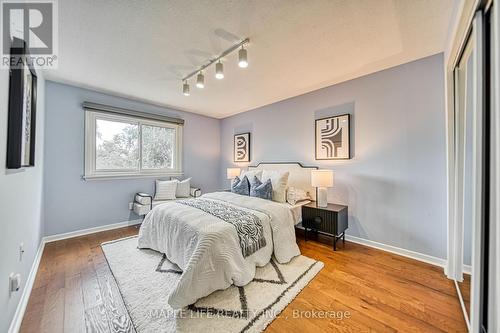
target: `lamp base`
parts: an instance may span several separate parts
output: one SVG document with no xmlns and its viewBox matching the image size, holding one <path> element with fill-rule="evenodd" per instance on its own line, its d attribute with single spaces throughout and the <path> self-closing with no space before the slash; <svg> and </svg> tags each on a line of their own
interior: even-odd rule
<svg viewBox="0 0 500 333">
<path fill-rule="evenodd" d="M 317 206 L 320 207 L 327 207 L 328 204 L 327 199 L 327 188 L 325 187 L 318 187 L 317 192 Z"/>
</svg>

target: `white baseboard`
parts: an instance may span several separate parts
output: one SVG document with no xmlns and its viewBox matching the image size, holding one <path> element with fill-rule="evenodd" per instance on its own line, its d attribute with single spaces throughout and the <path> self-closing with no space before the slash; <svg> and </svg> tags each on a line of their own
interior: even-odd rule
<svg viewBox="0 0 500 333">
<path fill-rule="evenodd" d="M 81 236 L 98 232 L 120 228 L 128 226 L 140 224 L 143 219 L 136 219 L 138 220 L 127 221 L 91 228 L 65 233 L 43 237 L 40 242 L 38 249 L 22 294 L 9 328 L 9 333 L 16 333 L 19 331 L 23 318 L 35 280 L 45 245 L 47 243 L 70 238 Z"/>
<path fill-rule="evenodd" d="M 374 248 L 406 257 L 444 268 L 446 264 L 446 260 L 417 252 L 377 242 L 353 236 L 346 235 L 346 240 L 363 245 Z"/>
<path fill-rule="evenodd" d="M 52 235 L 43 237 L 43 241 L 46 243 L 52 242 L 65 239 L 72 238 L 85 235 L 114 229 L 140 224 L 142 221 L 142 219 L 137 219 L 135 220 L 127 221 L 96 227 L 65 233 Z"/>
<path fill-rule="evenodd" d="M 17 333 L 20 329 L 21 325 L 24 315 L 29 299 L 34 283 L 44 249 L 45 243 L 41 238 L 40 243 L 27 279 L 25 284 L 18 304 L 13 318 L 10 325 L 8 332 L 11 333 Z"/>
</svg>

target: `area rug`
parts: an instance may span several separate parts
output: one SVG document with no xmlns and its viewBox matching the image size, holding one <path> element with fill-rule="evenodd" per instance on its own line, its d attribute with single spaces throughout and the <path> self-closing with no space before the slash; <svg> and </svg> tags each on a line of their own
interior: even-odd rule
<svg viewBox="0 0 500 333">
<path fill-rule="evenodd" d="M 290 263 L 282 265 L 273 260 L 268 265 L 257 269 L 255 279 L 244 287 L 232 286 L 225 290 L 217 291 L 182 310 L 173 310 L 167 303 L 168 296 L 182 273 L 178 267 L 167 260 L 165 256 L 155 251 L 137 248 L 137 236 L 135 236 L 101 244 L 102 248 L 137 333 L 150 332 L 262 332 L 315 276 L 323 268 L 323 263 L 301 255 L 293 259 Z"/>
</svg>

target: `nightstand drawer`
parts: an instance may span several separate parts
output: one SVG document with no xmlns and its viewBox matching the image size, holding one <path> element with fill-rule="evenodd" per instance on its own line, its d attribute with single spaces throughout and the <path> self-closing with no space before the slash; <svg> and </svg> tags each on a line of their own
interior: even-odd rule
<svg viewBox="0 0 500 333">
<path fill-rule="evenodd" d="M 313 208 L 307 207 L 303 207 L 302 214 L 302 223 L 304 227 L 309 228 L 333 235 L 337 235 L 337 231 L 335 227 L 337 224 L 337 213 L 330 211 L 324 210 L 320 210 Z"/>
<path fill-rule="evenodd" d="M 313 202 L 302 206 L 302 222 L 301 224 L 304 229 L 305 240 L 307 241 L 308 230 L 309 230 L 334 237 L 333 248 L 336 250 L 337 239 L 341 239 L 345 242 L 345 232 L 348 227 L 348 207 L 343 205 L 329 204 L 325 207 L 318 207 L 315 202 Z"/>
</svg>

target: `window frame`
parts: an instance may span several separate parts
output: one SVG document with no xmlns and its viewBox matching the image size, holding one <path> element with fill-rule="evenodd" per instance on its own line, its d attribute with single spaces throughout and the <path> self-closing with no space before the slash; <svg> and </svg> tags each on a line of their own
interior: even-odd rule
<svg viewBox="0 0 500 333">
<path fill-rule="evenodd" d="M 182 124 L 178 124 L 170 122 L 112 113 L 103 111 L 93 110 L 86 110 L 85 115 L 85 154 L 84 159 L 85 167 L 83 179 L 87 180 L 106 179 L 117 179 L 140 178 L 150 177 L 179 176 L 183 175 L 182 162 Z M 138 168 L 125 170 L 121 169 L 106 169 L 104 170 L 96 168 L 96 123 L 98 119 L 102 120 L 126 123 L 138 126 Z M 154 126 L 175 129 L 175 134 L 176 142 L 173 155 L 174 161 L 173 160 L 174 168 L 152 169 L 142 169 L 142 125 Z"/>
</svg>

